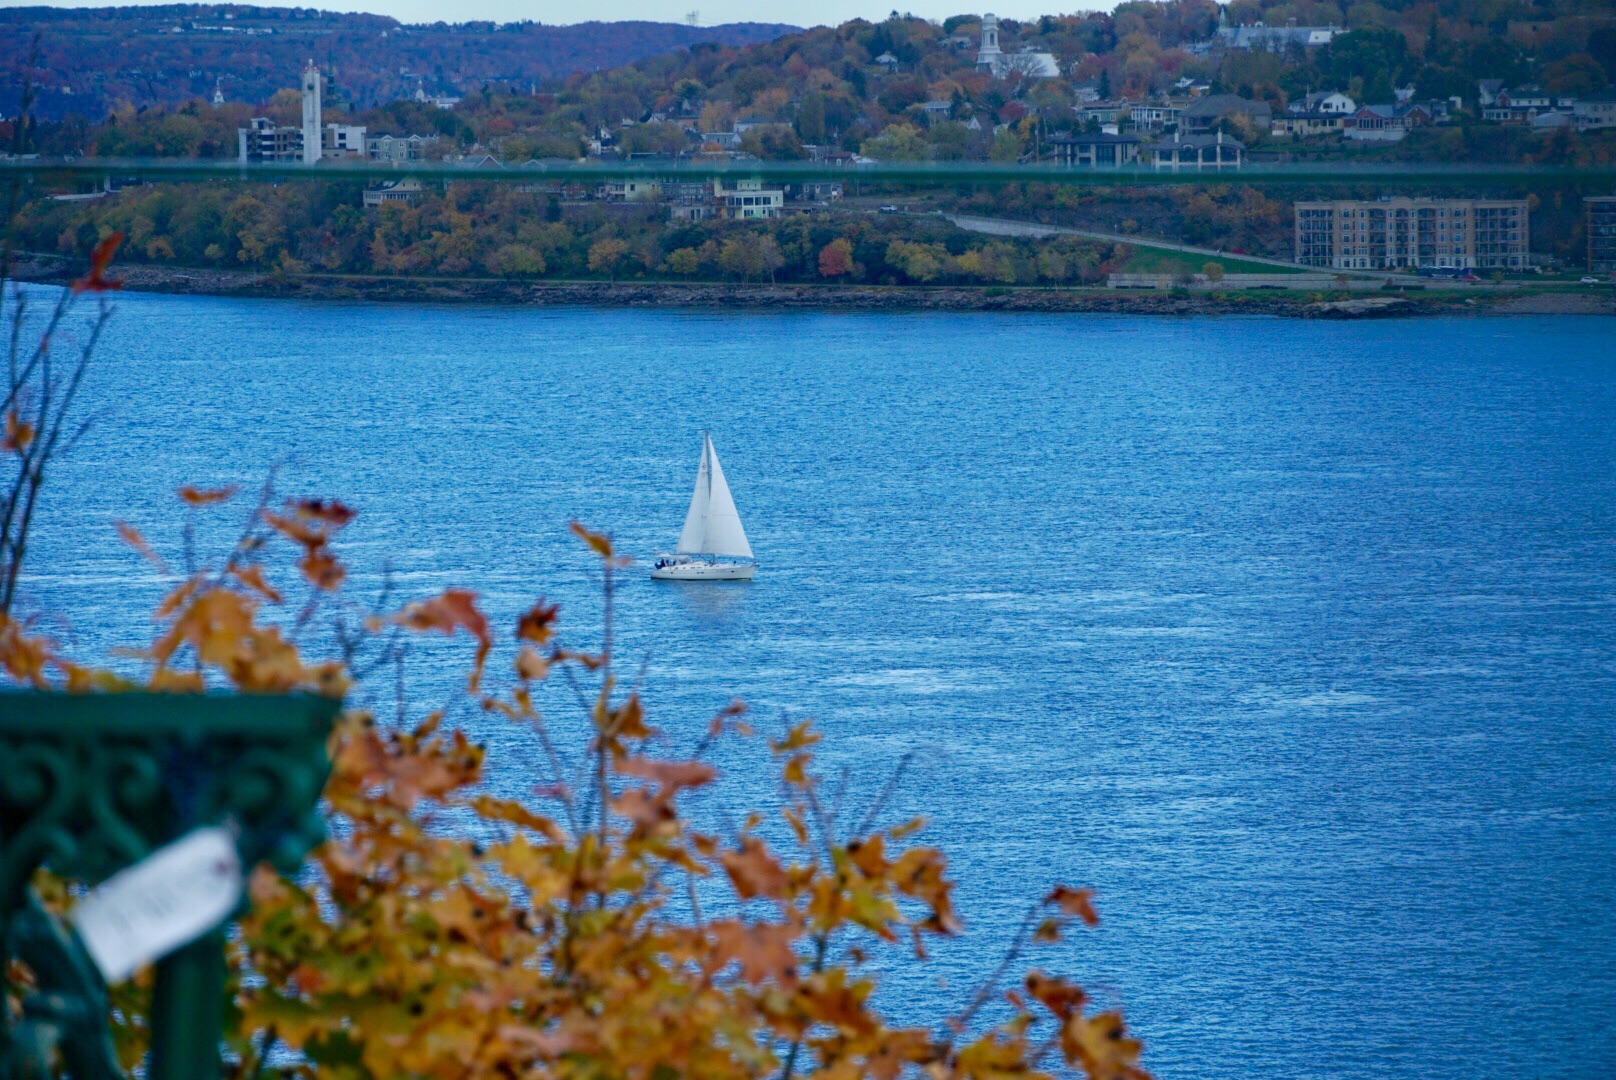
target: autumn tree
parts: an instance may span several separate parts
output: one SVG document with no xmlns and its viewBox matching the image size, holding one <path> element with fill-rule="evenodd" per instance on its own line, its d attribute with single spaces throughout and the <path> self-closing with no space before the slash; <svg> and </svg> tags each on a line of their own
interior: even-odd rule
<svg viewBox="0 0 1616 1080">
<path fill-rule="evenodd" d="M 1003 163 L 1010 163 L 1018 160 L 1023 151 L 1021 140 L 1015 134 L 1011 129 L 1007 128 L 995 133 L 990 146 L 989 155 L 990 160 Z"/>
<path fill-rule="evenodd" d="M 883 162 L 915 162 L 929 160 L 929 144 L 919 130 L 908 124 L 894 124 L 885 129 L 880 135 L 864 141 L 860 151 L 866 156 Z"/>
<path fill-rule="evenodd" d="M 817 261 L 819 276 L 827 278 L 835 278 L 854 274 L 855 270 L 852 245 L 846 238 L 839 237 L 822 248 Z"/>
<path fill-rule="evenodd" d="M 768 274 L 773 282 L 775 273 L 784 263 L 784 258 L 777 243 L 771 235 L 749 233 L 724 239 L 719 250 L 718 263 L 723 271 L 746 280 Z"/>
<path fill-rule="evenodd" d="M 900 270 L 910 279 L 922 282 L 930 282 L 942 274 L 953 262 L 946 249 L 940 245 L 915 243 L 904 241 L 894 241 L 888 245 L 885 258 L 888 264 Z"/>
<path fill-rule="evenodd" d="M 692 277 L 699 271 L 699 263 L 696 250 L 689 247 L 682 247 L 671 252 L 668 256 L 666 261 L 668 269 L 673 273 L 685 277 Z"/>
<path fill-rule="evenodd" d="M 628 251 L 628 245 L 622 240 L 615 237 L 607 237 L 593 243 L 589 249 L 587 266 L 590 271 L 598 273 L 606 273 L 614 283 L 618 267 Z"/>
</svg>

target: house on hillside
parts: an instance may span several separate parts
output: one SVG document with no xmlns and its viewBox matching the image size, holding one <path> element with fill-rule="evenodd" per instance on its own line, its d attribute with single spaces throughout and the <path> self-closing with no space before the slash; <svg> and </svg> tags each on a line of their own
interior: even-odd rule
<svg viewBox="0 0 1616 1080">
<path fill-rule="evenodd" d="M 718 218 L 743 220 L 779 218 L 784 200 L 784 189 L 764 188 L 761 179 L 720 179 L 713 180 L 713 202 Z"/>
<path fill-rule="evenodd" d="M 368 189 L 362 193 L 362 204 L 366 207 L 378 207 L 395 202 L 409 204 L 415 202 L 420 196 L 423 190 L 421 183 L 413 177 L 407 177 L 396 181 L 385 182 L 376 187 Z"/>
<path fill-rule="evenodd" d="M 1332 112 L 1314 112 L 1296 113 L 1288 110 L 1273 117 L 1270 133 L 1275 136 L 1289 135 L 1300 138 L 1308 138 L 1341 134 L 1350 115 Z"/>
<path fill-rule="evenodd" d="M 597 198 L 609 202 L 653 202 L 662 199 L 662 185 L 660 181 L 641 178 L 628 179 L 606 180 L 597 193 Z"/>
<path fill-rule="evenodd" d="M 1049 143 L 1052 160 L 1069 168 L 1121 168 L 1134 164 L 1139 158 L 1141 140 L 1134 136 L 1100 133 L 1078 135 L 1073 137 L 1053 140 Z"/>
<path fill-rule="evenodd" d="M 1215 94 L 1198 99 L 1182 110 L 1179 117 L 1180 128 L 1192 134 L 1204 134 L 1215 130 L 1221 121 L 1239 119 L 1246 121 L 1256 131 L 1268 131 L 1272 122 L 1272 110 L 1266 101 L 1256 101 L 1229 94 Z"/>
<path fill-rule="evenodd" d="M 1551 94 L 1534 85 L 1500 90 L 1491 103 L 1482 108 L 1483 119 L 1508 124 L 1530 124 L 1537 115 L 1559 109 L 1573 110 L 1577 100 L 1574 96 Z"/>
<path fill-rule="evenodd" d="M 1250 26 L 1232 26 L 1227 23 L 1227 14 L 1225 8 L 1220 14 L 1220 23 L 1213 42 L 1227 49 L 1244 50 L 1260 50 L 1282 54 L 1293 48 L 1311 49 L 1328 46 L 1336 35 L 1344 33 L 1343 29 L 1332 24 L 1324 26 L 1298 26 L 1295 19 L 1289 19 L 1284 27 L 1265 25 L 1261 20 Z"/>
<path fill-rule="evenodd" d="M 1580 98 L 1572 106 L 1572 118 L 1574 126 L 1580 131 L 1605 129 L 1616 127 L 1616 89 L 1608 89 L 1603 91 Z"/>
<path fill-rule="evenodd" d="M 1342 133 L 1346 139 L 1363 142 L 1397 142 L 1405 138 L 1411 129 L 1432 124 L 1432 116 L 1422 104 L 1388 105 L 1362 105 L 1346 122 Z"/>
<path fill-rule="evenodd" d="M 1136 130 L 1148 132 L 1158 132 L 1179 124 L 1181 114 L 1188 103 L 1183 100 L 1161 100 L 1133 103 L 1129 109 L 1128 116 Z"/>
<path fill-rule="evenodd" d="M 439 142 L 439 136 L 412 135 L 405 137 L 387 135 L 369 137 L 366 141 L 366 154 L 372 160 L 397 164 L 412 161 L 421 160 L 427 147 Z"/>
<path fill-rule="evenodd" d="M 1102 126 L 1109 125 L 1115 127 L 1121 119 L 1131 117 L 1131 103 L 1119 100 L 1087 102 L 1075 108 L 1074 112 L 1079 122 L 1086 124 L 1091 121 Z"/>
<path fill-rule="evenodd" d="M 1186 135 L 1179 133 L 1141 146 L 1141 159 L 1154 169 L 1175 171 L 1237 170 L 1243 167 L 1245 160 L 1245 145 L 1221 132 L 1208 135 Z"/>
<path fill-rule="evenodd" d="M 1338 91 L 1314 91 L 1288 104 L 1287 111 L 1293 114 L 1302 115 L 1312 113 L 1321 113 L 1341 115 L 1350 114 L 1356 111 L 1357 105 L 1351 97 Z"/>
</svg>

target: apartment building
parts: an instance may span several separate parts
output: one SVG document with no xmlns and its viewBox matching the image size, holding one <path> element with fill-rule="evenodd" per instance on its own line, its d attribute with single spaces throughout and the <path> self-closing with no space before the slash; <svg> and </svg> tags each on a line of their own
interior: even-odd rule
<svg viewBox="0 0 1616 1080">
<path fill-rule="evenodd" d="M 780 216 L 784 198 L 784 189 L 765 188 L 759 179 L 719 179 L 713 180 L 713 205 L 719 218 L 745 220 L 775 218 Z"/>
<path fill-rule="evenodd" d="M 269 162 L 292 163 L 301 162 L 303 158 L 303 133 L 301 127 L 286 125 L 277 125 L 271 118 L 258 117 L 250 119 L 248 127 L 238 129 L 238 160 L 242 162 Z"/>
<path fill-rule="evenodd" d="M 1616 273 L 1616 196 L 1585 197 L 1587 252 L 1588 271 L 1595 273 Z"/>
<path fill-rule="evenodd" d="M 1529 223 L 1527 202 L 1521 200 L 1441 199 L 1406 197 L 1387 197 L 1375 200 L 1342 200 L 1295 203 L 1295 248 L 1297 261 L 1305 265 L 1344 269 L 1403 269 L 1423 267 L 1518 270 L 1528 266 Z"/>
</svg>

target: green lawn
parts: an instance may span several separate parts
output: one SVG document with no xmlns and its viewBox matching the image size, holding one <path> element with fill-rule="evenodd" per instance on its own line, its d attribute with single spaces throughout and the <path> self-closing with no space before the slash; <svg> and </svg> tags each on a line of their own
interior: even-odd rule
<svg viewBox="0 0 1616 1080">
<path fill-rule="evenodd" d="M 1285 274 L 1303 272 L 1296 269 L 1247 261 L 1235 256 L 1203 256 L 1140 244 L 1131 244 L 1134 251 L 1121 272 L 1132 274 L 1162 274 L 1175 275 L 1200 273 L 1207 262 L 1214 261 L 1221 264 L 1226 274 Z"/>
</svg>

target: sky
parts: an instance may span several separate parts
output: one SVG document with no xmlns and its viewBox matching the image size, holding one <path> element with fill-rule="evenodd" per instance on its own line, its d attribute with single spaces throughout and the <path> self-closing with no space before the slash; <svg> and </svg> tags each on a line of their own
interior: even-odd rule
<svg viewBox="0 0 1616 1080">
<path fill-rule="evenodd" d="M 333 3 L 308 4 L 330 10 L 361 11 L 389 15 L 405 22 L 492 20 L 504 22 L 529 19 L 552 24 L 639 19 L 681 23 L 691 11 L 697 11 L 700 25 L 747 21 L 781 23 L 805 26 L 840 23 L 854 18 L 883 19 L 893 8 L 893 0 L 590 0 L 585 4 L 572 0 L 430 0 L 339 0 Z M 1045 14 L 1114 7 L 1115 0 L 1038 5 L 1030 0 L 1011 0 L 989 9 L 1002 16 L 1025 18 Z M 950 15 L 970 12 L 965 0 L 917 0 L 897 9 L 940 21 Z M 110 0 L 42 0 L 54 7 L 110 7 Z M 0 7 L 32 6 L 41 0 L 0 0 Z"/>
</svg>

